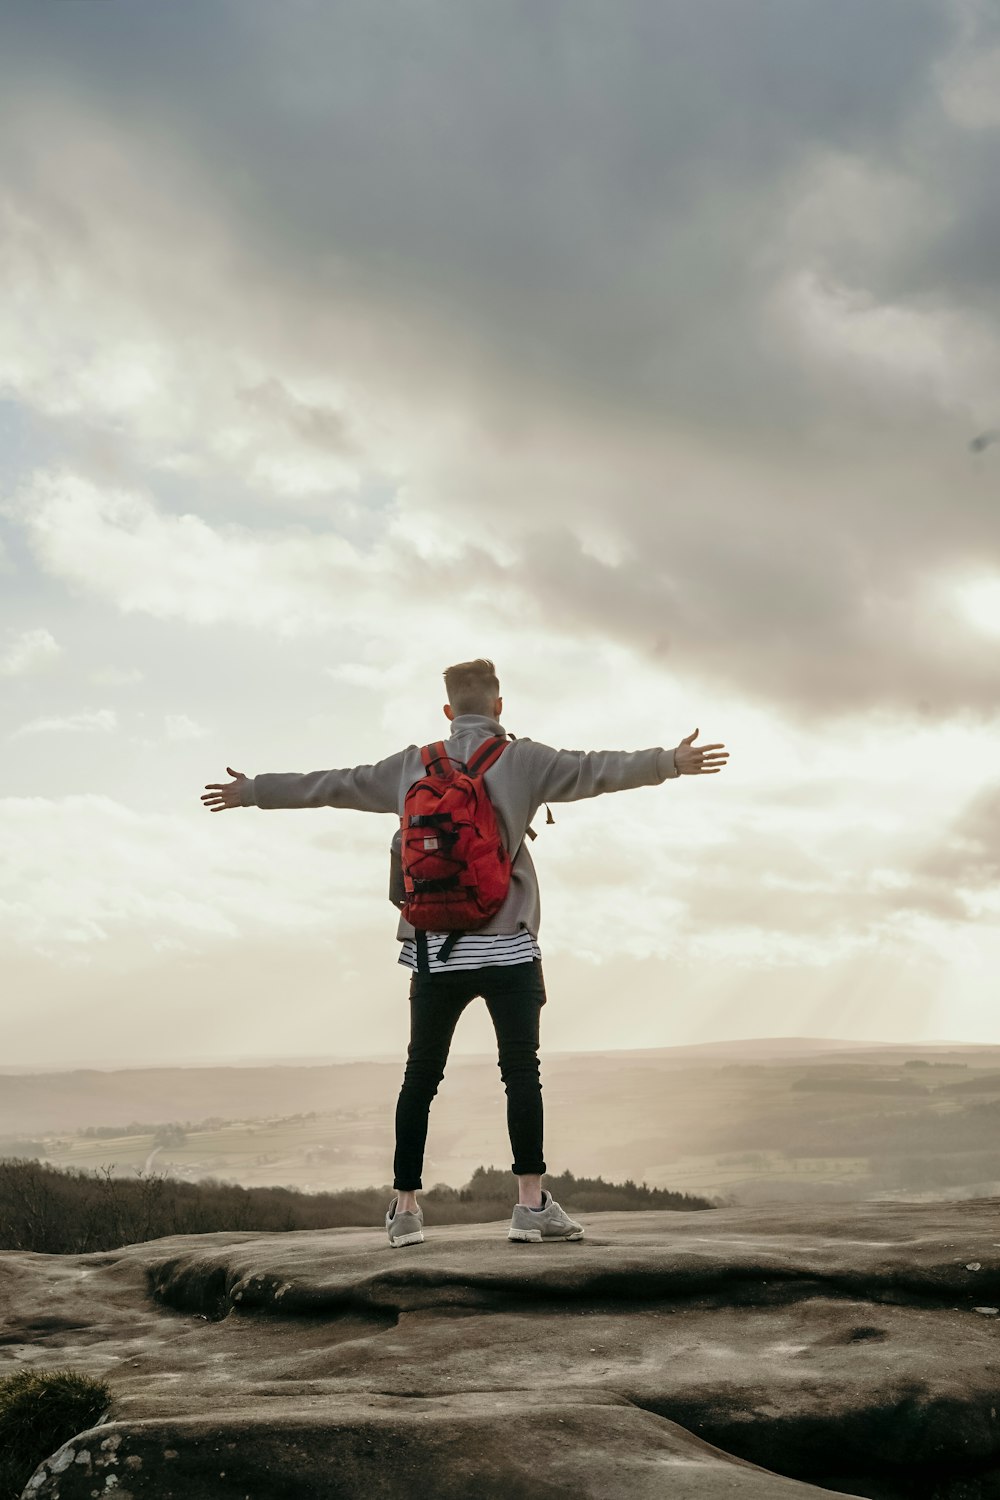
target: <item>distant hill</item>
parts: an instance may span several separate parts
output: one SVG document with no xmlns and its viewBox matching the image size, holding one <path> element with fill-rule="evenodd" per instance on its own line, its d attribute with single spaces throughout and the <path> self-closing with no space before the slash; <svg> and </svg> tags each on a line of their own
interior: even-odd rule
<svg viewBox="0 0 1000 1500">
<path fill-rule="evenodd" d="M 207 1067 L 157 1067 L 24 1072 L 0 1069 L 0 1137 L 145 1122 L 255 1119 L 313 1111 L 365 1110 L 394 1100 L 401 1080 L 404 1056 L 334 1063 Z M 613 1074 L 615 1091 L 627 1098 L 622 1072 L 641 1071 L 644 1085 L 651 1068 L 684 1069 L 734 1063 L 837 1064 L 915 1060 L 942 1061 L 986 1069 L 1000 1067 L 1000 1046 L 875 1044 L 844 1040 L 789 1037 L 701 1043 L 669 1048 L 570 1053 L 543 1052 L 543 1074 L 552 1084 L 562 1079 L 602 1080 Z M 445 1084 L 477 1072 L 492 1094 L 496 1079 L 496 1056 L 474 1057 L 458 1054 L 450 1060 Z"/>
<path fill-rule="evenodd" d="M 1000 1113 L 1000 1047 L 884 1044 L 792 1037 L 643 1050 L 544 1054 L 542 1072 L 546 1119 L 546 1159 L 556 1174 L 570 1163 L 593 1175 L 741 1202 L 847 1200 L 910 1194 L 988 1196 L 1000 1194 L 1000 1143 L 993 1128 Z M 75 1169 L 112 1171 L 118 1177 L 162 1172 L 185 1183 L 212 1179 L 253 1187 L 282 1186 L 319 1194 L 385 1181 L 392 1161 L 394 1109 L 404 1068 L 400 1058 L 320 1064 L 68 1071 L 0 1076 L 0 1154 Z M 504 1095 L 494 1056 L 452 1058 L 432 1112 L 424 1179 L 426 1184 L 464 1182 L 480 1163 L 509 1161 Z"/>
<path fill-rule="evenodd" d="M 358 1108 L 398 1087 L 402 1068 L 400 1061 L 308 1067 L 145 1069 L 105 1071 L 87 1069 L 67 1072 L 3 1075 L 0 1079 L 0 1134 L 33 1133 L 42 1130 L 72 1130 L 89 1126 L 148 1122 L 198 1120 L 214 1115 L 231 1119 L 254 1118 L 335 1107 Z"/>
</svg>

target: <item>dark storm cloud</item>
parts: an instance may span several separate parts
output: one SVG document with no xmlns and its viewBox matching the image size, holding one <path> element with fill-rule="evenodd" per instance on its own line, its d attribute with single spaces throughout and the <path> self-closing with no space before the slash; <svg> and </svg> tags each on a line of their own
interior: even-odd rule
<svg viewBox="0 0 1000 1500">
<path fill-rule="evenodd" d="M 326 309 L 348 308 L 390 365 L 395 329 L 418 329 L 414 400 L 439 381 L 467 391 L 486 432 L 520 403 L 542 429 L 559 412 L 558 443 L 607 436 L 587 498 L 512 490 L 505 507 L 519 561 L 506 578 L 552 624 L 607 633 L 661 660 L 808 716 L 881 706 L 934 715 L 995 706 L 992 659 L 946 620 L 922 620 L 921 581 L 958 547 L 962 556 L 1000 563 L 995 496 L 935 453 L 960 454 L 977 429 L 936 408 L 923 373 L 899 398 L 878 370 L 869 385 L 807 363 L 770 322 L 769 298 L 785 264 L 788 193 L 831 153 L 913 182 L 941 209 L 930 221 L 893 236 L 876 189 L 868 239 L 819 247 L 815 269 L 890 301 L 914 297 L 918 311 L 974 313 L 987 338 L 995 335 L 994 137 L 961 130 L 943 111 L 937 73 L 958 33 L 957 12 L 939 0 L 836 0 L 734 0 L 446 4 L 207 2 L 199 6 L 19 6 L 4 20 L 7 108 L 47 95 L 117 123 L 123 148 L 155 172 L 166 151 L 196 168 L 205 206 L 228 231 L 235 274 L 219 298 L 245 296 L 248 323 L 265 311 L 268 329 L 287 326 L 318 368 L 336 349 Z M 648 459 L 649 435 L 663 428 L 724 456 L 730 472 L 710 503 Z M 276 377 L 253 397 L 309 442 L 349 441 L 337 413 L 303 405 Z M 582 547 L 574 509 L 617 532 L 621 556 L 612 564 Z M 32 191 L 14 134 L 0 150 L 11 183 Z M 647 459 L 629 457 L 629 429 L 645 434 Z M 874 336 L 892 353 L 898 330 Z M 785 475 L 769 492 L 762 470 Z"/>
<path fill-rule="evenodd" d="M 720 392 L 730 405 L 725 420 L 790 421 L 798 384 L 782 381 L 782 401 L 774 402 L 760 363 L 772 361 L 753 320 L 760 270 L 784 173 L 816 147 L 897 155 L 899 128 L 923 99 L 950 29 L 946 10 L 929 0 L 883 0 L 875 22 L 868 0 L 806 6 L 799 0 L 649 0 L 612 7 L 580 0 L 473 8 L 456 4 L 268 5 L 256 0 L 139 8 L 120 0 L 97 6 L 21 7 L 5 22 L 8 70 L 35 86 L 40 78 L 85 95 L 129 129 L 165 133 L 204 170 L 242 245 L 314 299 L 346 289 L 379 300 L 429 302 L 442 321 L 476 329 L 494 353 L 541 376 L 599 392 L 604 400 L 665 404 L 714 426 Z"/>
<path fill-rule="evenodd" d="M 947 718 L 971 707 L 987 721 L 998 707 L 996 642 L 974 637 L 955 650 L 948 616 L 931 617 L 907 573 L 915 561 L 906 516 L 896 543 L 886 539 L 884 554 L 873 545 L 873 530 L 847 504 L 820 521 L 806 505 L 798 512 L 757 498 L 741 503 L 737 491 L 731 515 L 701 510 L 677 494 L 632 522 L 633 543 L 626 557 L 613 564 L 585 552 L 570 529 L 540 529 L 529 538 L 510 577 L 529 599 L 544 600 L 546 619 L 584 638 L 617 640 L 682 675 L 692 669 L 723 696 L 730 686 L 765 702 L 781 702 L 783 714 L 804 724 L 827 716 L 886 709 L 922 719 Z"/>
</svg>

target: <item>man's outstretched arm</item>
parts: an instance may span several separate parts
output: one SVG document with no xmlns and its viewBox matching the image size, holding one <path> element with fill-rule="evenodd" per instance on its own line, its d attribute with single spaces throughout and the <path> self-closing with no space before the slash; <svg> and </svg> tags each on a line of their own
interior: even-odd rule
<svg viewBox="0 0 1000 1500">
<path fill-rule="evenodd" d="M 713 774 L 724 768 L 729 755 L 722 743 L 696 747 L 692 743 L 699 733 L 697 729 L 672 751 L 659 748 L 635 752 L 605 751 L 584 752 L 555 750 L 545 746 L 533 745 L 531 750 L 541 758 L 542 789 L 539 800 L 547 802 L 580 800 L 610 792 L 657 784 L 680 775 Z"/>
<path fill-rule="evenodd" d="M 227 766 L 227 771 L 235 780 L 225 784 L 207 784 L 200 800 L 212 812 L 246 806 L 255 806 L 268 809 L 330 806 L 374 812 L 398 813 L 399 786 L 405 750 L 377 763 L 341 770 L 328 770 L 309 773 L 263 773 L 251 778 Z"/>
</svg>

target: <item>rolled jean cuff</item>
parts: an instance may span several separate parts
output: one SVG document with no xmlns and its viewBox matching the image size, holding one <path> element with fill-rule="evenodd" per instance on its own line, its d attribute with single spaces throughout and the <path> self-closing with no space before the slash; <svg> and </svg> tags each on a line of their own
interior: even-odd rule
<svg viewBox="0 0 1000 1500">
<path fill-rule="evenodd" d="M 521 1176 L 525 1176 L 536 1175 L 541 1176 L 545 1174 L 547 1170 L 544 1160 L 537 1158 L 538 1164 L 533 1164 L 529 1161 L 527 1164 L 516 1161 L 512 1164 L 511 1170 L 514 1175 Z"/>
</svg>

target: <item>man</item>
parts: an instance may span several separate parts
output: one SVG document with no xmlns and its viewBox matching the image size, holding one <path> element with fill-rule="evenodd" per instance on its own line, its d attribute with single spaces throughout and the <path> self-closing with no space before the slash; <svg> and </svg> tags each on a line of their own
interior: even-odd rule
<svg viewBox="0 0 1000 1500">
<path fill-rule="evenodd" d="M 410 969 L 411 1040 L 395 1118 L 394 1197 L 385 1216 L 390 1246 L 423 1242 L 423 1216 L 418 1201 L 430 1105 L 443 1076 L 457 1020 L 474 997 L 484 998 L 497 1035 L 499 1066 L 507 1097 L 507 1120 L 519 1192 L 507 1238 L 523 1242 L 582 1238 L 584 1231 L 543 1188 L 543 1116 L 538 1058 L 540 1009 L 546 1002 L 538 938 L 540 906 L 536 877 L 527 844 L 532 818 L 543 803 L 577 800 L 688 775 L 718 773 L 729 758 L 722 743 L 694 748 L 697 729 L 672 751 L 658 748 L 632 753 L 564 751 L 525 739 L 511 740 L 483 777 L 505 850 L 511 855 L 509 892 L 494 917 L 460 937 L 430 931 L 418 946 L 415 930 L 402 916 L 399 921 L 400 963 Z M 201 800 L 210 811 L 253 805 L 263 808 L 331 806 L 402 815 L 405 794 L 425 773 L 420 747 L 412 745 L 373 765 L 308 773 L 267 773 L 250 778 L 227 767 L 232 783 L 207 785 Z M 493 662 L 480 659 L 449 667 L 444 674 L 448 698 L 443 710 L 452 726 L 446 752 L 463 768 L 485 741 L 508 736 L 500 723 L 503 703 Z"/>
</svg>

